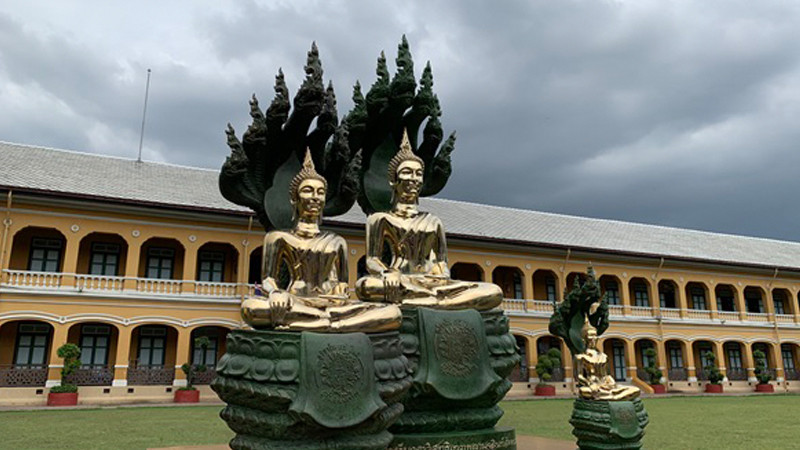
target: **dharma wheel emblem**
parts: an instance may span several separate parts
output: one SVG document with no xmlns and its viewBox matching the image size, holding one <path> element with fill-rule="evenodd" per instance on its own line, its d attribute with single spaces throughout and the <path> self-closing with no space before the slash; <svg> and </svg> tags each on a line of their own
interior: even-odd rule
<svg viewBox="0 0 800 450">
<path fill-rule="evenodd" d="M 462 377 L 471 374 L 477 367 L 476 361 L 478 354 L 478 339 L 473 330 L 462 320 L 445 320 L 435 326 L 435 352 L 437 357 L 441 362 L 442 371 L 448 375 Z"/>
<path fill-rule="evenodd" d="M 335 403 L 344 403 L 355 397 L 364 377 L 364 368 L 357 354 L 346 345 L 329 345 L 321 351 L 318 357 L 321 379 L 320 384 L 322 398 Z"/>
</svg>

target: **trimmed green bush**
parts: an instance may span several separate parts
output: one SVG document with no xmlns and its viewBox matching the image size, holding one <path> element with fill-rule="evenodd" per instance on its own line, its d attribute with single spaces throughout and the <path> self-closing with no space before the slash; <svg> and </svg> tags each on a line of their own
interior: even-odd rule
<svg viewBox="0 0 800 450">
<path fill-rule="evenodd" d="M 81 366 L 80 360 L 81 350 L 77 345 L 70 343 L 66 343 L 57 349 L 57 355 L 64 360 L 63 368 L 61 370 L 61 385 L 51 388 L 50 392 L 55 393 L 73 393 L 78 391 L 78 387 L 75 385 L 66 383 L 66 378 Z"/>
<path fill-rule="evenodd" d="M 759 384 L 768 384 L 772 377 L 770 372 L 767 369 L 767 364 L 766 357 L 765 353 L 760 350 L 754 350 L 753 355 L 755 362 L 755 375 L 757 379 Z"/>
<path fill-rule="evenodd" d="M 648 376 L 650 385 L 657 385 L 662 383 L 660 381 L 663 375 L 663 373 L 656 366 L 656 351 L 652 347 L 645 350 L 644 355 L 648 357 L 648 365 L 644 369 Z"/>
<path fill-rule="evenodd" d="M 540 380 L 539 385 L 547 385 L 547 382 L 551 380 L 554 370 L 561 367 L 561 353 L 558 349 L 552 348 L 546 353 L 538 355 L 538 361 L 536 365 L 535 370 Z"/>
<path fill-rule="evenodd" d="M 708 378 L 709 383 L 717 385 L 724 379 L 724 377 L 719 370 L 715 362 L 716 361 L 716 357 L 713 352 L 709 351 L 704 352 L 704 356 L 708 363 L 703 369 L 706 374 Z"/>
</svg>

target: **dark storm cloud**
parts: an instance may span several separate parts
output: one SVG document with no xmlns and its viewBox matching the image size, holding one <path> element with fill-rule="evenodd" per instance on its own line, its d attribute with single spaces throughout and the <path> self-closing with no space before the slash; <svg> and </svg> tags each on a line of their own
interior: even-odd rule
<svg viewBox="0 0 800 450">
<path fill-rule="evenodd" d="M 135 51 L 114 43 L 122 39 L 109 36 L 111 43 L 84 38 L 73 24 L 31 28 L 24 13 L 0 17 L 0 98 L 7 109 L 0 124 L 0 139 L 110 154 L 135 156 L 146 67 L 154 68 L 144 157 L 217 169 L 226 155 L 223 128 L 229 120 L 241 135 L 248 123 L 247 99 L 255 91 L 264 107 L 271 100 L 274 75 L 281 66 L 293 94 L 303 77 L 302 66 L 311 41 L 318 42 L 326 78 L 335 84 L 341 118 L 350 107 L 351 84 L 358 78 L 366 89 L 374 80 L 375 59 L 383 49 L 392 63 L 401 34 L 409 36 L 418 75 L 427 60 L 431 60 L 446 132 L 458 130 L 454 174 L 442 197 L 548 211 L 798 240 L 800 212 L 793 197 L 800 187 L 798 151 L 800 108 L 800 7 L 782 2 L 423 2 L 244 2 L 218 9 L 187 4 L 171 15 L 146 5 L 140 16 L 127 11 L 125 19 L 158 30 L 169 29 L 169 39 L 139 43 Z"/>
</svg>

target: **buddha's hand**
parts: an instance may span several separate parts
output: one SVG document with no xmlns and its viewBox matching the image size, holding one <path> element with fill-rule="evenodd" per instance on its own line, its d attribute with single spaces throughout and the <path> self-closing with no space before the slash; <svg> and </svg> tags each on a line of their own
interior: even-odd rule
<svg viewBox="0 0 800 450">
<path fill-rule="evenodd" d="M 291 310 L 292 303 L 291 296 L 286 292 L 272 292 L 269 298 L 270 310 L 272 317 L 272 323 L 276 326 L 285 325 L 287 313 Z"/>
<path fill-rule="evenodd" d="M 397 271 L 387 271 L 383 273 L 384 287 L 384 296 L 387 302 L 392 303 L 399 303 L 401 299 L 401 274 Z"/>
</svg>

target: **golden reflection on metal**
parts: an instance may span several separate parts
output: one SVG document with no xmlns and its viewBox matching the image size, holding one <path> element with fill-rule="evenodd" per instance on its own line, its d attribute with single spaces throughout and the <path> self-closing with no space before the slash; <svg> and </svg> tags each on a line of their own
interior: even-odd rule
<svg viewBox="0 0 800 450">
<path fill-rule="evenodd" d="M 388 212 L 378 212 L 368 216 L 366 228 L 367 257 L 366 264 L 369 275 L 358 280 L 355 291 L 361 300 L 386 302 L 410 306 L 423 306 L 441 309 L 459 309 L 474 308 L 480 310 L 489 310 L 502 303 L 503 293 L 497 285 L 489 283 L 457 281 L 451 279 L 447 259 L 447 248 L 443 224 L 435 215 L 418 210 L 418 198 L 423 184 L 424 162 L 413 153 L 406 132 L 399 151 L 389 163 L 389 182 L 393 189 L 392 209 Z M 391 258 L 383 259 L 385 246 L 390 250 Z"/>
<path fill-rule="evenodd" d="M 582 332 L 583 338 L 587 345 L 586 352 L 575 356 L 579 394 L 583 399 L 614 401 L 631 400 L 639 397 L 640 391 L 637 387 L 617 385 L 615 379 L 608 374 L 608 356 L 597 348 L 597 330 L 586 319 Z M 596 302 L 592 306 L 592 314 L 597 306 Z"/>
<path fill-rule="evenodd" d="M 263 296 L 245 298 L 242 304 L 242 317 L 251 327 L 281 330 L 331 332 L 380 332 L 399 328 L 401 321 L 401 312 L 397 306 L 357 301 L 349 298 L 347 279 L 348 270 L 346 241 L 342 237 L 330 232 L 320 231 L 319 224 L 325 202 L 327 186 L 325 180 L 316 172 L 308 150 L 301 170 L 290 183 L 290 198 L 295 210 L 295 227 L 289 231 L 271 231 L 264 237 Z M 289 285 L 284 288 L 278 286 L 282 268 L 289 273 Z"/>
</svg>

